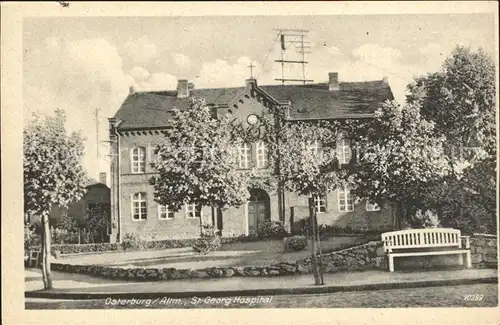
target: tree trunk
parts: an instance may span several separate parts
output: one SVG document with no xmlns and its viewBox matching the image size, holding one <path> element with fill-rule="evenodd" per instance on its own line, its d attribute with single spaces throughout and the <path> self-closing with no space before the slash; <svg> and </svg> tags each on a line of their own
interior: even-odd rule
<svg viewBox="0 0 500 325">
<path fill-rule="evenodd" d="M 312 235 L 311 235 L 312 257 L 312 268 L 315 284 L 316 285 L 320 285 L 322 281 L 319 274 L 319 270 L 317 254 L 316 239 L 316 222 L 314 207 L 313 203 L 313 199 L 311 196 L 309 199 L 309 211 L 311 222 L 311 231 Z"/>
<path fill-rule="evenodd" d="M 317 212 L 314 208 L 313 210 L 314 214 L 314 227 L 316 234 L 317 243 L 318 257 L 318 263 L 319 267 L 318 267 L 320 279 L 322 285 L 324 284 L 323 269 L 323 263 L 321 245 L 320 233 L 318 227 L 317 216 Z"/>
<path fill-rule="evenodd" d="M 41 245 L 42 249 L 42 273 L 44 285 L 44 289 L 52 289 L 52 279 L 50 267 L 51 247 L 51 236 L 49 222 L 49 216 L 47 212 L 42 215 L 42 241 Z"/>
</svg>

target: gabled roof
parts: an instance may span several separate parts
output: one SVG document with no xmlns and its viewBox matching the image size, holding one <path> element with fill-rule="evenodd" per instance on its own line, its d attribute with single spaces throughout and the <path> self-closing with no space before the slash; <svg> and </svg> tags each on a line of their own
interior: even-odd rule
<svg viewBox="0 0 500 325">
<path fill-rule="evenodd" d="M 339 82 L 339 90 L 329 91 L 327 83 L 322 83 L 302 85 L 276 85 L 258 86 L 256 91 L 262 91 L 279 102 L 286 101 L 291 101 L 290 119 L 331 119 L 365 117 L 371 116 L 379 104 L 385 101 L 394 99 L 390 86 L 383 80 L 363 82 Z M 114 117 L 121 122 L 118 129 L 131 129 L 164 127 L 171 116 L 171 110 L 175 107 L 182 110 L 188 106 L 188 99 L 177 97 L 177 91 L 162 91 L 158 92 L 138 92 L 129 94 Z M 230 88 L 195 89 L 190 92 L 191 96 L 205 98 L 207 104 L 220 105 L 226 105 L 245 90 L 245 87 Z"/>
</svg>

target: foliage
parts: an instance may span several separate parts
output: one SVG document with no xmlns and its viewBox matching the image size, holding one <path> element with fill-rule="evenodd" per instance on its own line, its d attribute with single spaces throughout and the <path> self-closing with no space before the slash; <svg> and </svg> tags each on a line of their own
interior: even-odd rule
<svg viewBox="0 0 500 325">
<path fill-rule="evenodd" d="M 303 236 L 293 236 L 288 239 L 288 248 L 289 248 L 295 251 L 301 251 L 307 248 L 308 242 L 307 238 Z"/>
<path fill-rule="evenodd" d="M 436 135 L 445 135 L 449 145 L 457 147 L 462 146 L 474 146 L 483 148 L 492 156 L 496 150 L 495 139 L 496 135 L 495 112 L 496 99 L 495 92 L 495 65 L 493 59 L 489 57 L 480 49 L 476 51 L 466 47 L 457 46 L 450 57 L 446 59 L 442 67 L 441 71 L 417 78 L 408 87 L 409 93 L 406 100 L 410 103 L 416 103 L 421 109 L 421 113 L 426 120 L 435 122 L 436 126 L 434 130 Z"/>
<path fill-rule="evenodd" d="M 221 239 L 219 235 L 215 234 L 214 235 L 200 238 L 199 237 L 196 241 L 192 246 L 193 250 L 199 253 L 206 254 L 211 251 L 215 251 L 221 247 Z"/>
<path fill-rule="evenodd" d="M 85 189 L 84 185 L 85 173 L 81 165 L 81 160 L 83 156 L 83 139 L 79 133 L 73 133 L 67 136 L 64 124 L 66 119 L 63 110 L 56 110 L 55 116 L 49 116 L 43 120 L 35 115 L 24 131 L 24 140 L 23 144 L 24 154 L 23 160 L 24 182 L 24 211 L 30 216 L 47 215 L 54 204 L 65 209 L 70 203 L 82 198 Z"/>
<path fill-rule="evenodd" d="M 32 227 L 25 227 L 24 230 L 24 248 L 25 250 L 29 249 L 29 247 L 40 245 L 40 237 Z"/>
<path fill-rule="evenodd" d="M 126 233 L 123 238 L 122 243 L 121 242 L 123 250 L 132 249 L 140 249 L 144 248 L 144 241 L 140 238 L 138 234 L 134 233 Z"/>
<path fill-rule="evenodd" d="M 375 113 L 375 118 L 368 124 L 360 124 L 361 130 L 354 128 L 356 137 L 355 141 L 358 149 L 356 162 L 352 166 L 350 172 L 354 185 L 353 191 L 357 197 L 364 197 L 373 202 L 398 202 L 396 214 L 406 219 L 410 218 L 415 211 L 419 209 L 424 196 L 432 185 L 440 182 L 442 178 L 447 174 L 449 166 L 442 155 L 443 139 L 434 135 L 434 123 L 427 121 L 421 116 L 419 106 L 412 104 L 402 106 L 394 102 L 385 102 Z"/>
<path fill-rule="evenodd" d="M 88 232 L 94 242 L 102 242 L 104 241 L 111 226 L 110 221 L 110 214 L 109 205 L 105 204 L 97 204 L 96 208 L 87 208 L 86 215 L 85 228 Z"/>
<path fill-rule="evenodd" d="M 35 115 L 23 132 L 24 212 L 28 218 L 24 220 L 30 220 L 35 216 L 41 217 L 42 223 L 42 274 L 45 289 L 52 289 L 52 281 L 50 269 L 50 246 L 51 238 L 49 224 L 49 215 L 52 207 L 56 206 L 62 209 L 67 208 L 70 203 L 78 200 L 83 196 L 85 189 L 84 183 L 86 176 L 81 163 L 84 148 L 82 136 L 78 133 L 67 134 L 64 124 L 66 119 L 63 110 L 56 109 L 55 116 L 46 117 L 44 121 Z"/>
<path fill-rule="evenodd" d="M 333 190 L 344 181 L 345 170 L 338 168 L 335 148 L 336 140 L 340 138 L 342 133 L 341 123 L 334 121 L 319 121 L 309 122 L 277 120 L 271 114 L 263 114 L 260 119 L 262 123 L 262 140 L 269 144 L 270 167 L 277 184 L 280 180 L 287 190 L 303 195 L 321 195 Z M 316 151 L 311 150 L 311 145 L 317 141 L 320 149 Z"/>
<path fill-rule="evenodd" d="M 278 221 L 266 221 L 264 222 L 259 224 L 259 227 L 257 233 L 260 238 L 281 238 L 287 235 L 287 232 L 283 223 L 284 222 Z"/>
<path fill-rule="evenodd" d="M 78 236 L 80 236 L 75 228 L 70 229 L 58 228 L 51 228 L 52 242 L 52 243 L 57 244 L 77 244 L 79 240 Z"/>
<path fill-rule="evenodd" d="M 158 147 L 156 151 L 158 158 L 153 167 L 157 170 L 159 175 L 151 178 L 151 183 L 154 187 L 154 193 L 155 199 L 158 203 L 167 205 L 174 211 L 179 211 L 184 204 L 198 204 L 202 206 L 212 206 L 224 209 L 228 207 L 241 205 L 249 199 L 248 182 L 251 176 L 250 172 L 237 170 L 237 152 L 235 148 L 242 140 L 237 135 L 236 129 L 227 116 L 215 119 L 203 99 L 191 98 L 187 109 L 183 111 L 174 108 L 172 117 L 168 122 L 168 127 L 165 131 L 164 141 Z"/>
<path fill-rule="evenodd" d="M 424 199 L 427 205 L 437 211 L 443 224 L 459 228 L 468 233 L 478 231 L 496 233 L 496 134 L 495 111 L 496 98 L 495 83 L 495 65 L 493 59 L 489 57 L 480 49 L 476 51 L 463 47 L 456 47 L 452 54 L 444 63 L 441 71 L 417 78 L 409 87 L 408 101 L 419 105 L 423 118 L 435 123 L 434 134 L 445 136 L 447 149 L 444 153 L 449 165 L 454 168 L 441 183 L 433 186 Z"/>
</svg>

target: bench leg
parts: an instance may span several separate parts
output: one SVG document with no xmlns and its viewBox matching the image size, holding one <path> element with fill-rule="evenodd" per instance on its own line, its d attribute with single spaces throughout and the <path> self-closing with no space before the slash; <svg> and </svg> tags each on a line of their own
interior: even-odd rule
<svg viewBox="0 0 500 325">
<path fill-rule="evenodd" d="M 459 265 L 466 265 L 464 264 L 464 260 L 463 256 L 464 258 L 463 254 L 459 254 L 458 257 L 459 255 Z"/>
<path fill-rule="evenodd" d="M 472 268 L 471 256 L 471 252 L 469 250 L 466 254 L 466 264 L 467 268 Z"/>
<path fill-rule="evenodd" d="M 389 264 L 388 262 L 389 266 L 389 270 L 390 272 L 394 272 L 394 257 L 390 255 L 388 256 Z"/>
</svg>

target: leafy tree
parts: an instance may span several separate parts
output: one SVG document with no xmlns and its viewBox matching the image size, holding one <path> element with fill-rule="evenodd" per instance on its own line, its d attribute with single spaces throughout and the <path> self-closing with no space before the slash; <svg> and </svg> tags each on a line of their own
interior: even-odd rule
<svg viewBox="0 0 500 325">
<path fill-rule="evenodd" d="M 64 125 L 66 119 L 63 110 L 56 109 L 55 116 L 48 116 L 43 120 L 35 115 L 24 131 L 24 157 L 23 161 L 24 179 L 24 211 L 29 216 L 42 216 L 42 271 L 45 290 L 52 288 L 52 280 L 50 270 L 50 249 L 51 239 L 49 223 L 49 214 L 54 205 L 66 209 L 70 203 L 82 198 L 85 189 L 83 181 L 85 177 L 85 173 L 81 165 L 84 147 L 81 135 L 77 133 L 67 134 Z"/>
<path fill-rule="evenodd" d="M 107 234 L 110 228 L 110 214 L 109 205 L 105 204 L 97 204 L 96 206 L 91 208 L 87 208 L 86 215 L 85 229 L 88 230 L 94 242 L 104 242 Z"/>
<path fill-rule="evenodd" d="M 189 107 L 182 111 L 175 108 L 164 133 L 164 140 L 155 151 L 158 160 L 151 165 L 158 171 L 158 176 L 152 177 L 150 181 L 154 188 L 155 199 L 158 203 L 166 205 L 173 211 L 179 211 L 184 204 L 195 204 L 199 206 L 211 206 L 213 214 L 215 208 L 223 210 L 229 207 L 238 206 L 248 201 L 250 196 L 248 186 L 252 172 L 237 170 L 237 146 L 242 140 L 238 133 L 239 127 L 231 122 L 228 116 L 215 118 L 203 99 L 193 98 L 189 100 Z M 202 221 L 200 217 L 200 233 L 202 234 Z"/>
<path fill-rule="evenodd" d="M 443 135 L 446 139 L 445 157 L 452 168 L 448 177 L 430 191 L 425 199 L 428 205 L 434 206 L 441 211 L 441 218 L 448 224 L 470 230 L 495 232 L 496 226 L 496 203 L 494 198 L 496 191 L 496 114 L 495 67 L 494 61 L 480 49 L 476 51 L 469 48 L 457 46 L 450 57 L 445 60 L 441 70 L 418 78 L 408 86 L 409 93 L 407 97 L 408 102 L 420 106 L 423 118 L 435 123 L 434 134 L 438 136 Z"/>
<path fill-rule="evenodd" d="M 309 208 L 311 219 L 313 272 L 316 284 L 322 284 L 322 279 L 318 265 L 317 254 L 317 247 L 319 239 L 317 232 L 316 212 L 314 205 L 314 199 L 336 189 L 345 182 L 346 170 L 338 168 L 335 147 L 336 140 L 340 137 L 340 126 L 338 122 L 332 121 L 318 121 L 312 122 L 286 121 L 280 111 L 273 114 L 263 114 L 261 118 L 264 130 L 262 137 L 269 145 L 270 167 L 272 174 L 268 177 L 275 178 L 278 185 L 289 191 L 302 195 L 309 196 Z"/>
<path fill-rule="evenodd" d="M 415 211 L 422 208 L 423 197 L 432 185 L 440 182 L 442 178 L 448 173 L 449 167 L 442 154 L 444 139 L 434 135 L 434 123 L 426 121 L 421 115 L 419 105 L 411 104 L 403 106 L 393 101 L 384 103 L 375 113 L 374 119 L 363 123 L 351 124 L 350 131 L 357 148 L 357 158 L 350 171 L 350 176 L 355 184 L 353 190 L 356 196 L 366 198 L 373 202 L 381 203 L 388 202 L 393 205 L 396 216 L 396 227 L 401 228 L 403 220 L 411 224 Z"/>
<path fill-rule="evenodd" d="M 494 155 L 496 150 L 496 128 L 495 109 L 496 105 L 495 86 L 495 65 L 493 60 L 480 49 L 476 51 L 466 47 L 456 46 L 450 57 L 446 59 L 440 71 L 416 78 L 408 87 L 407 103 L 420 105 L 422 115 L 426 120 L 435 122 L 434 134 L 439 135 L 445 135 L 448 145 L 457 148 L 464 146 L 472 146 L 482 148 L 490 155 Z"/>
</svg>

